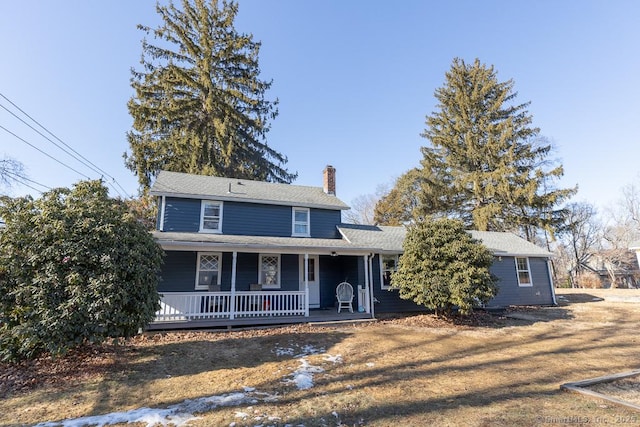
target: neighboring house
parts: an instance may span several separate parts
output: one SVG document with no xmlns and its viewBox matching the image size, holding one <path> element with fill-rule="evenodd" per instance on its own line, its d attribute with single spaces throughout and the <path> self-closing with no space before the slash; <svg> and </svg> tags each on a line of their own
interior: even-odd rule
<svg viewBox="0 0 640 427">
<path fill-rule="evenodd" d="M 157 230 L 152 234 L 166 253 L 159 290 L 162 295 L 161 309 L 155 322 L 171 322 L 175 324 L 196 319 L 205 324 L 272 323 L 298 318 L 303 321 L 322 309 L 333 314 L 336 305 L 336 287 L 341 282 L 347 281 L 354 287 L 353 314 L 343 308 L 341 316 L 374 317 L 374 311 L 389 312 L 421 310 L 412 302 L 399 299 L 397 291 L 389 290 L 389 275 L 395 270 L 405 234 L 405 227 L 362 226 L 341 223 L 342 211 L 349 207 L 336 197 L 335 168 L 326 166 L 323 187 L 314 187 L 195 175 L 162 171 L 149 192 L 158 198 Z M 501 278 L 499 293 L 488 306 L 556 304 L 548 266 L 550 253 L 512 234 L 471 232 L 492 250 L 497 259 L 491 270 Z"/>
<path fill-rule="evenodd" d="M 610 249 L 606 250 L 601 250 L 592 254 L 586 262 L 579 264 L 582 269 L 581 273 L 589 272 L 596 281 L 593 285 L 603 288 L 637 288 L 640 275 L 636 255 L 632 250 L 620 249 Z M 584 286 L 584 283 L 579 283 L 580 286 Z"/>
</svg>

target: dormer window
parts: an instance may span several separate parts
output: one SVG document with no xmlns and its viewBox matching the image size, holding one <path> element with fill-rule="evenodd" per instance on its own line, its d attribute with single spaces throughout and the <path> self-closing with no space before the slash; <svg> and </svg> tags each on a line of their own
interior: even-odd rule
<svg viewBox="0 0 640 427">
<path fill-rule="evenodd" d="M 303 237 L 310 237 L 310 212 L 308 208 L 300 208 L 294 207 L 292 211 L 292 236 Z"/>
<path fill-rule="evenodd" d="M 222 221 L 223 203 L 219 201 L 202 200 L 201 205 L 200 232 L 217 233 L 222 233 Z"/>
</svg>

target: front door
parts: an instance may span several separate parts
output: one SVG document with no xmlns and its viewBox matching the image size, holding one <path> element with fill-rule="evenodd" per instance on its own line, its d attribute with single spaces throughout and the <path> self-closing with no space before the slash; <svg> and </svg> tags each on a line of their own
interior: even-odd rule
<svg viewBox="0 0 640 427">
<path fill-rule="evenodd" d="M 308 275 L 309 297 L 309 308 L 320 308 L 320 297 L 319 274 L 319 260 L 317 255 L 308 255 Z M 300 290 L 304 291 L 305 287 L 304 266 L 304 255 L 300 255 Z"/>
</svg>

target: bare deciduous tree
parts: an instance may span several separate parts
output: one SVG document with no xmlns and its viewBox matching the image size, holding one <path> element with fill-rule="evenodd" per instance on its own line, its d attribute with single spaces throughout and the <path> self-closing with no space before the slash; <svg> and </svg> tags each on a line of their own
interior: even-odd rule
<svg viewBox="0 0 640 427">
<path fill-rule="evenodd" d="M 0 190 L 5 189 L 11 188 L 13 184 L 20 181 L 25 179 L 26 177 L 22 163 L 14 159 L 8 157 L 4 157 L 0 159 Z"/>
<path fill-rule="evenodd" d="M 389 192 L 389 184 L 381 184 L 377 186 L 375 194 L 367 194 L 361 195 L 352 200 L 350 210 L 346 211 L 344 219 L 347 223 L 367 225 L 371 225 L 375 224 L 375 208 L 378 202 L 383 196 Z"/>
<path fill-rule="evenodd" d="M 563 266 L 571 278 L 583 270 L 593 255 L 600 248 L 600 244 L 602 233 L 602 227 L 597 217 L 597 210 L 592 204 L 585 202 L 579 202 L 566 205 L 566 217 L 560 234 L 561 242 L 566 252 L 568 265 Z M 571 286 L 575 287 L 575 282 L 571 279 Z"/>
</svg>

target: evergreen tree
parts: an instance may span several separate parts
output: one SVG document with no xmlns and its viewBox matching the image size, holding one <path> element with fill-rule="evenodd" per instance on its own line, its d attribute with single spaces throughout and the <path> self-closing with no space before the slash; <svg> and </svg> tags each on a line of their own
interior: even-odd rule
<svg viewBox="0 0 640 427">
<path fill-rule="evenodd" d="M 437 313 L 450 314 L 455 306 L 463 314 L 469 314 L 473 308 L 486 303 L 497 294 L 497 278 L 488 271 L 493 261 L 493 256 L 489 250 L 465 231 L 463 223 L 458 220 L 444 218 L 435 220 L 429 219 L 410 225 L 403 245 L 403 253 L 399 260 L 398 269 L 392 276 L 391 283 L 393 288 L 397 288 L 401 298 L 408 299 L 433 310 Z"/>
<path fill-rule="evenodd" d="M 552 232 L 562 212 L 556 207 L 575 193 L 575 189 L 556 189 L 553 183 L 563 175 L 563 166 L 555 166 L 547 159 L 552 146 L 539 136 L 540 130 L 532 125 L 532 117 L 526 109 L 530 103 L 514 104 L 517 93 L 513 91 L 514 81 L 499 82 L 493 66 L 488 67 L 476 59 L 473 64 L 467 64 L 457 57 L 446 75 L 445 85 L 435 91 L 439 109 L 426 117 L 426 129 L 422 136 L 429 140 L 430 145 L 422 148 L 423 158 L 421 162 L 423 185 L 431 190 L 421 192 L 421 216 L 437 213 L 454 213 L 468 226 L 479 230 L 514 231 L 533 241 L 534 230 L 545 229 Z"/>
<path fill-rule="evenodd" d="M 155 45 L 145 39 L 142 43 L 142 71 L 132 70 L 132 84 L 135 94 L 127 105 L 133 120 L 133 129 L 127 135 L 131 151 L 130 155 L 125 152 L 125 163 L 137 176 L 142 187 L 147 188 L 160 170 L 165 170 L 277 182 L 291 183 L 297 176 L 285 170 L 286 157 L 273 149 L 266 143 L 266 135 L 270 128 L 270 121 L 278 115 L 277 100 L 271 101 L 264 96 L 273 82 L 261 80 L 258 59 L 260 43 L 253 40 L 253 35 L 239 34 L 233 26 L 238 9 L 237 4 L 231 1 L 182 0 L 181 10 L 170 1 L 167 6 L 155 6 L 164 23 L 154 29 L 141 25 L 137 27 L 158 41 Z"/>
</svg>

